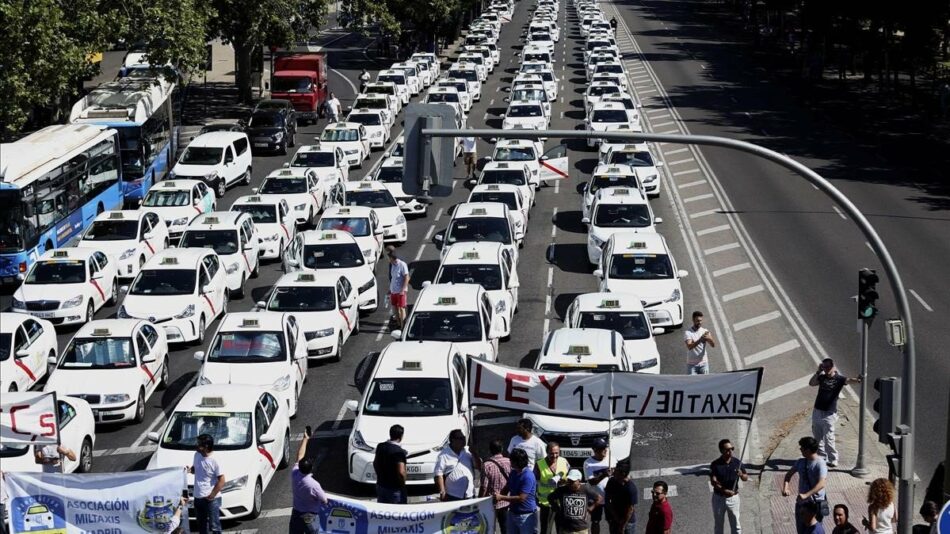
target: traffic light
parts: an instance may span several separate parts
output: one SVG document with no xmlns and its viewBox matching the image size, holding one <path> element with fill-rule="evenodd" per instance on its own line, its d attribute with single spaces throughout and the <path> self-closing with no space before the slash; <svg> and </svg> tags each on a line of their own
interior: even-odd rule
<svg viewBox="0 0 950 534">
<path fill-rule="evenodd" d="M 901 421 L 901 379 L 896 377 L 884 377 L 876 379 L 873 387 L 878 393 L 878 397 L 873 404 L 873 410 L 879 414 L 873 425 L 873 430 L 878 436 L 878 442 L 886 444 L 890 444 L 889 434 L 895 434 Z"/>
<path fill-rule="evenodd" d="M 873 269 L 864 268 L 859 271 L 859 283 L 857 299 L 857 311 L 859 319 L 871 319 L 877 315 L 878 311 L 875 304 L 879 296 L 876 290 L 876 286 L 879 281 L 879 278 Z"/>
</svg>

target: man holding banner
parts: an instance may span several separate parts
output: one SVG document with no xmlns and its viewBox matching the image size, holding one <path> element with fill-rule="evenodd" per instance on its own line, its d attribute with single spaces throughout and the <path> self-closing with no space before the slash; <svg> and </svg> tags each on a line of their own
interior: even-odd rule
<svg viewBox="0 0 950 534">
<path fill-rule="evenodd" d="M 74 451 L 61 445 L 35 445 L 34 450 L 35 463 L 42 465 L 42 471 L 45 473 L 63 473 L 63 468 L 62 457 L 64 457 L 72 461 L 76 461 L 77 457 Z"/>
</svg>

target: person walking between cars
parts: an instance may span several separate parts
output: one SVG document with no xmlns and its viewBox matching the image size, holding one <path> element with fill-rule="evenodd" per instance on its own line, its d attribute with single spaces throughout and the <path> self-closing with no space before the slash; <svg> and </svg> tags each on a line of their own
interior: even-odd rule
<svg viewBox="0 0 950 534">
<path fill-rule="evenodd" d="M 712 500 L 712 506 L 715 534 L 723 534 L 725 519 L 728 515 L 731 534 L 737 534 L 741 533 L 740 514 L 739 481 L 748 481 L 748 475 L 743 467 L 741 462 L 734 454 L 735 447 L 729 439 L 724 439 L 719 442 L 719 449 L 721 456 L 712 462 L 710 466 L 710 482 L 713 489 Z"/>
<path fill-rule="evenodd" d="M 371 77 L 368 71 L 364 68 L 361 73 L 359 77 L 360 83 L 360 93 L 364 93 L 367 86 L 370 81 Z"/>
<path fill-rule="evenodd" d="M 335 95 L 335 93 L 331 92 L 327 101 L 326 102 L 326 111 L 329 122 L 334 123 L 338 121 L 342 111 L 342 107 L 340 102 Z"/>
<path fill-rule="evenodd" d="M 818 388 L 812 415 L 812 432 L 814 437 L 818 442 L 820 455 L 826 458 L 828 467 L 837 467 L 838 453 L 835 442 L 835 428 L 837 420 L 837 402 L 839 394 L 846 384 L 859 383 L 864 379 L 860 374 L 857 378 L 848 378 L 838 372 L 831 358 L 826 358 L 820 363 L 816 372 L 809 381 L 809 385 Z"/>
<path fill-rule="evenodd" d="M 684 331 L 684 339 L 687 349 L 687 374 L 693 375 L 709 373 L 709 366 L 707 354 L 707 345 L 715 347 L 716 343 L 710 331 L 702 326 L 704 316 L 701 311 L 693 311 L 692 318 L 693 325 Z"/>
<path fill-rule="evenodd" d="M 455 501 L 474 498 L 475 494 L 474 481 L 474 474 L 476 467 L 476 458 L 466 449 L 466 437 L 460 429 L 453 429 L 449 435 L 449 445 L 443 448 L 436 460 L 434 471 L 434 481 L 439 493 L 439 501 Z"/>
<path fill-rule="evenodd" d="M 306 457 L 308 443 L 311 436 L 310 426 L 307 426 L 298 450 L 297 459 L 291 471 L 292 495 L 292 508 L 289 526 L 289 534 L 316 534 L 319 530 L 319 517 L 321 506 L 327 504 L 327 497 L 319 482 L 313 476 L 313 463 L 311 459 Z"/>
<path fill-rule="evenodd" d="M 507 534 L 537 534 L 538 522 L 538 515 L 536 495 L 537 483 L 533 471 L 528 466 L 528 456 L 524 449 L 516 448 L 510 452 L 510 461 L 512 469 L 508 482 L 509 495 L 504 495 L 499 492 L 494 493 L 495 502 L 501 501 L 510 503 L 507 519 Z"/>
<path fill-rule="evenodd" d="M 407 303 L 407 295 L 410 279 L 410 274 L 406 262 L 400 259 L 394 246 L 390 245 L 386 247 L 386 252 L 390 262 L 390 276 L 389 299 L 393 309 L 393 316 L 399 329 L 403 329 L 406 317 Z"/>
<path fill-rule="evenodd" d="M 570 470 L 570 466 L 565 458 L 560 457 L 560 448 L 558 443 L 554 441 L 549 441 L 546 446 L 547 454 L 535 464 L 534 473 L 537 480 L 537 498 L 540 511 L 540 519 L 539 530 L 540 534 L 547 534 L 549 530 L 549 524 L 553 516 L 548 498 L 551 493 L 564 482 L 564 478 Z"/>
<path fill-rule="evenodd" d="M 208 434 L 201 434 L 196 439 L 197 447 L 190 470 L 194 477 L 194 503 L 199 534 L 206 534 L 211 533 L 218 534 L 222 531 L 220 519 L 221 491 L 225 483 L 225 478 L 216 459 L 213 455 L 214 445 L 214 438 Z"/>
<path fill-rule="evenodd" d="M 794 476 L 798 474 L 798 491 L 796 495 L 796 526 L 798 534 L 803 534 L 808 531 L 809 522 L 807 518 L 807 513 L 814 509 L 818 524 L 829 513 L 825 490 L 828 471 L 825 461 L 818 453 L 819 446 L 817 440 L 810 436 L 799 439 L 799 446 L 802 457 L 795 462 L 784 478 L 782 495 L 787 497 L 791 495 L 789 483 Z M 808 510 L 802 510 L 807 506 Z"/>
<path fill-rule="evenodd" d="M 466 170 L 466 179 L 475 179 L 476 157 L 476 153 L 477 149 L 475 137 L 470 135 L 462 138 L 461 142 L 462 144 L 463 159 Z"/>
<path fill-rule="evenodd" d="M 504 445 L 500 439 L 495 439 L 489 443 L 490 457 L 482 461 L 482 466 L 479 491 L 479 497 L 487 497 L 492 496 L 496 493 L 506 493 L 508 482 L 511 472 L 511 464 L 509 459 L 503 455 Z M 506 501 L 495 501 L 494 505 L 499 533 L 507 534 L 507 515 L 510 504 Z"/>
<path fill-rule="evenodd" d="M 603 506 L 605 498 L 605 490 L 611 471 L 609 466 L 608 449 L 608 441 L 602 438 L 596 438 L 592 445 L 593 454 L 583 462 L 583 467 L 585 480 L 601 497 L 600 501 L 591 512 L 591 534 L 600 534 L 600 522 L 603 516 Z"/>
<path fill-rule="evenodd" d="M 373 463 L 377 479 L 376 485 L 377 503 L 406 504 L 407 500 L 406 484 L 407 478 L 407 452 L 400 446 L 404 433 L 404 429 L 401 425 L 395 424 L 389 430 L 390 440 L 377 446 Z"/>
</svg>

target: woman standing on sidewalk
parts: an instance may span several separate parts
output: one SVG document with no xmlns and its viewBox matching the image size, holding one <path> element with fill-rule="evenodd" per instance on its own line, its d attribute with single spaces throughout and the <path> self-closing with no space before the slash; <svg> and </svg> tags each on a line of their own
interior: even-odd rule
<svg viewBox="0 0 950 534">
<path fill-rule="evenodd" d="M 862 519 L 862 523 L 868 532 L 876 534 L 893 534 L 897 521 L 897 511 L 895 505 L 895 490 L 890 481 L 884 478 L 878 478 L 870 484 L 868 495 L 868 515 L 870 519 L 866 517 Z"/>
</svg>

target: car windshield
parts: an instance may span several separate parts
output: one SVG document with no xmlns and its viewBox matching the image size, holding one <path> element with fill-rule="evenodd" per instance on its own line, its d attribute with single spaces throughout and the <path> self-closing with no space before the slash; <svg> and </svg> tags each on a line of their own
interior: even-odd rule
<svg viewBox="0 0 950 534">
<path fill-rule="evenodd" d="M 543 110 L 541 106 L 537 105 L 515 105 L 513 106 L 509 106 L 506 116 L 509 117 L 539 117 L 543 116 Z"/>
<path fill-rule="evenodd" d="M 8 359 L 12 352 L 12 334 L 8 333 L 0 333 L 0 361 L 4 361 Z"/>
<path fill-rule="evenodd" d="M 282 122 L 279 115 L 274 113 L 261 113 L 252 115 L 248 123 L 248 128 L 273 128 L 281 126 Z"/>
<path fill-rule="evenodd" d="M 305 246 L 303 252 L 303 262 L 305 267 L 311 269 L 351 268 L 364 265 L 364 259 L 359 247 L 356 243 L 346 243 L 342 244 L 312 245 Z"/>
<path fill-rule="evenodd" d="M 450 77 L 456 78 L 460 78 L 470 82 L 478 81 L 477 71 L 473 70 L 453 70 L 449 72 Z"/>
<path fill-rule="evenodd" d="M 371 85 L 367 87 L 365 92 L 369 94 L 381 94 L 396 95 L 396 88 L 392 86 L 382 85 Z"/>
<path fill-rule="evenodd" d="M 152 295 L 157 296 L 180 295 L 189 295 L 194 293 L 196 282 L 196 274 L 195 270 L 179 269 L 147 269 L 141 271 L 130 289 L 130 295 Z"/>
<path fill-rule="evenodd" d="M 328 152 L 297 152 L 291 163 L 291 167 L 333 167 L 335 163 L 333 152 L 326 151 Z"/>
<path fill-rule="evenodd" d="M 286 360 L 287 356 L 284 349 L 284 341 L 281 332 L 261 331 L 232 331 L 219 333 L 208 352 L 207 361 L 222 363 L 266 363 Z"/>
<path fill-rule="evenodd" d="M 239 250 L 238 246 L 239 238 L 237 230 L 230 229 L 226 230 L 218 230 L 188 229 L 183 233 L 179 247 L 184 248 L 211 248 L 220 255 L 228 255 L 237 253 Z"/>
<path fill-rule="evenodd" d="M 259 191 L 262 194 L 289 194 L 308 193 L 308 188 L 307 179 L 303 177 L 283 177 L 279 178 L 266 178 Z"/>
<path fill-rule="evenodd" d="M 446 240 L 449 245 L 458 242 L 482 241 L 497 242 L 504 244 L 511 244 L 511 234 L 507 220 L 499 217 L 472 217 L 453 220 L 446 234 Z"/>
<path fill-rule="evenodd" d="M 628 227 L 639 228 L 651 226 L 652 222 L 649 209 L 646 204 L 607 204 L 598 206 L 594 219 L 594 225 L 600 227 Z"/>
<path fill-rule="evenodd" d="M 541 370 L 549 371 L 570 372 L 586 372 L 599 373 L 615 371 L 620 371 L 619 365 L 613 364 L 557 364 L 547 363 L 540 366 Z"/>
<path fill-rule="evenodd" d="M 403 171 L 401 166 L 383 166 L 379 171 L 375 178 L 375 180 L 385 183 L 402 183 Z"/>
<path fill-rule="evenodd" d="M 639 184 L 635 175 L 600 175 L 594 176 L 588 189 L 589 194 L 593 194 L 601 188 L 612 187 L 628 187 L 639 188 Z"/>
<path fill-rule="evenodd" d="M 552 72 L 548 71 L 540 70 L 540 68 L 538 74 L 541 76 L 543 81 L 550 82 L 554 80 L 554 76 Z"/>
<path fill-rule="evenodd" d="M 534 161 L 536 158 L 536 154 L 534 148 L 518 148 L 500 147 L 495 149 L 492 159 L 494 161 Z"/>
<path fill-rule="evenodd" d="M 194 165 L 214 165 L 219 163 L 222 159 L 224 150 L 220 147 L 208 147 L 190 146 L 185 150 L 178 163 Z"/>
<path fill-rule="evenodd" d="M 615 279 L 643 280 L 664 279 L 670 279 L 674 277 L 671 263 L 667 255 L 645 254 L 615 254 L 612 258 L 608 277 Z"/>
<path fill-rule="evenodd" d="M 543 89 L 517 89 L 512 92 L 512 100 L 536 100 L 544 102 L 547 102 L 546 93 Z"/>
<path fill-rule="evenodd" d="M 609 47 L 610 43 L 607 41 L 588 41 L 586 48 L 589 52 L 596 48 L 601 47 Z"/>
<path fill-rule="evenodd" d="M 440 82 L 439 86 L 450 87 L 454 87 L 459 93 L 463 93 L 467 92 L 467 83 L 463 81 L 458 82 Z"/>
<path fill-rule="evenodd" d="M 624 123 L 628 122 L 628 118 L 626 110 L 622 109 L 602 109 L 598 110 L 595 110 L 592 116 L 592 122 L 597 123 Z"/>
<path fill-rule="evenodd" d="M 327 142 L 350 142 L 359 141 L 359 130 L 355 128 L 326 128 L 321 135 L 321 140 Z"/>
<path fill-rule="evenodd" d="M 610 159 L 608 163 L 613 164 L 624 164 L 631 165 L 635 167 L 653 167 L 655 164 L 651 154 L 646 151 L 631 152 L 623 151 L 617 151 L 611 153 Z"/>
<path fill-rule="evenodd" d="M 187 206 L 191 200 L 191 195 L 189 190 L 170 191 L 159 191 L 153 190 L 148 192 L 142 204 L 147 207 L 172 207 Z"/>
<path fill-rule="evenodd" d="M 310 312 L 331 311 L 336 309 L 335 287 L 318 287 L 297 285 L 290 287 L 277 287 L 266 308 L 269 311 L 294 312 Z"/>
<path fill-rule="evenodd" d="M 591 85 L 588 90 L 588 95 L 591 96 L 603 96 L 603 95 L 619 93 L 620 92 L 620 88 L 614 85 L 601 85 L 595 86 Z"/>
<path fill-rule="evenodd" d="M 81 260 L 55 260 L 53 261 L 41 261 L 36 263 L 27 276 L 25 284 L 69 284 L 82 283 L 86 281 L 86 263 Z"/>
<path fill-rule="evenodd" d="M 509 210 L 518 210 L 519 208 L 516 195 L 514 192 L 499 192 L 490 191 L 486 192 L 473 192 L 468 201 L 469 202 L 497 202 L 505 204 Z"/>
<path fill-rule="evenodd" d="M 339 230 L 347 232 L 356 237 L 360 237 L 369 236 L 369 226 L 367 218 L 353 217 L 330 217 L 328 218 L 321 218 L 318 230 Z"/>
<path fill-rule="evenodd" d="M 354 108 L 377 109 L 388 109 L 388 105 L 385 98 L 371 98 L 361 97 L 363 98 L 358 98 L 354 104 Z"/>
<path fill-rule="evenodd" d="M 444 416 L 453 414 L 451 384 L 447 378 L 382 378 L 374 380 L 370 386 L 366 402 L 363 408 L 363 413 L 379 416 L 400 417 Z"/>
<path fill-rule="evenodd" d="M 312 85 L 311 79 L 304 77 L 290 77 L 276 76 L 272 78 L 272 92 L 280 93 L 281 92 L 293 93 L 300 92 L 310 92 Z"/>
<path fill-rule="evenodd" d="M 427 96 L 427 102 L 429 103 L 446 102 L 457 103 L 460 101 L 458 93 L 444 92 L 437 92 L 431 93 Z"/>
<path fill-rule="evenodd" d="M 525 173 L 521 170 L 498 170 L 493 169 L 483 171 L 479 184 L 507 184 L 521 186 L 526 185 Z"/>
<path fill-rule="evenodd" d="M 406 341 L 448 341 L 459 342 L 482 341 L 482 331 L 480 318 L 478 312 L 458 311 L 421 311 L 412 313 L 407 329 Z"/>
<path fill-rule="evenodd" d="M 92 241 L 110 241 L 133 240 L 137 239 L 139 224 L 137 220 L 105 220 L 101 221 L 95 221 L 83 237 L 83 240 Z"/>
<path fill-rule="evenodd" d="M 98 369 L 128 368 L 135 366 L 135 357 L 131 347 L 131 338 L 79 338 L 71 341 L 63 355 L 58 368 L 69 369 L 87 368 Z"/>
<path fill-rule="evenodd" d="M 623 74 L 623 67 L 619 64 L 607 64 L 605 65 L 598 65 L 596 69 L 597 74 L 605 73 L 618 74 Z"/>
<path fill-rule="evenodd" d="M 406 85 L 407 81 L 404 75 L 389 74 L 378 76 L 377 81 L 382 82 L 391 82 L 397 85 Z"/>
<path fill-rule="evenodd" d="M 466 265 L 444 265 L 441 270 L 435 283 L 460 283 L 479 284 L 486 290 L 498 290 L 502 289 L 502 281 L 500 269 L 498 265 Z"/>
<path fill-rule="evenodd" d="M 546 64 L 542 63 L 528 63 L 522 65 L 521 70 L 522 73 L 532 73 L 542 71 L 547 68 Z"/>
<path fill-rule="evenodd" d="M 546 63 L 550 63 L 550 54 L 546 53 L 542 53 L 538 52 L 539 53 L 528 53 L 524 55 L 524 61 L 538 61 Z"/>
<path fill-rule="evenodd" d="M 200 411 L 188 412 L 174 411 L 167 426 L 168 430 L 162 438 L 160 446 L 168 449 L 192 451 L 196 449 L 198 435 L 209 434 L 213 439 L 215 451 L 244 449 L 250 447 L 252 440 L 251 414 L 247 412 L 234 412 Z"/>
<path fill-rule="evenodd" d="M 347 205 L 377 208 L 396 207 L 397 205 L 395 200 L 389 191 L 384 188 L 379 190 L 355 190 L 347 192 L 346 197 L 346 201 Z"/>
<path fill-rule="evenodd" d="M 231 211 L 234 211 L 249 214 L 254 222 L 259 224 L 266 223 L 277 223 L 277 213 L 276 206 L 272 205 L 250 204 L 232 206 Z"/>
<path fill-rule="evenodd" d="M 581 312 L 578 327 L 583 328 L 593 328 L 613 330 L 617 332 L 626 340 L 648 339 L 651 334 L 651 326 L 643 312 Z"/>
<path fill-rule="evenodd" d="M 362 124 L 366 126 L 377 126 L 382 125 L 381 116 L 377 113 L 353 113 L 355 114 L 350 114 L 347 120 L 349 122 L 353 122 Z"/>
</svg>

